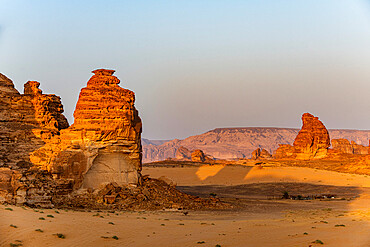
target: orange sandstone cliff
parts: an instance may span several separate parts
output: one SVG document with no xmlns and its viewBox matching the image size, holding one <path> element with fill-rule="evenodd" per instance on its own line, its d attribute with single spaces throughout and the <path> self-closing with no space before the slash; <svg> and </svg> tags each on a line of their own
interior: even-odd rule
<svg viewBox="0 0 370 247">
<path fill-rule="evenodd" d="M 53 137 L 60 134 L 60 130 L 68 128 L 69 124 L 63 114 L 63 107 L 61 103 L 60 97 L 50 94 L 43 94 L 39 87 L 40 83 L 35 81 L 29 81 L 24 86 L 24 94 L 21 94 L 15 89 L 12 81 L 4 75 L 0 74 L 0 159 L 0 167 L 18 168 L 19 167 L 30 166 L 29 154 L 35 150 L 41 147 Z"/>
<path fill-rule="evenodd" d="M 103 183 L 114 182 L 120 185 L 139 183 L 141 167 L 141 132 L 142 124 L 134 105 L 135 97 L 133 92 L 117 85 L 121 82 L 117 77 L 113 76 L 114 70 L 100 69 L 93 71 L 94 75 L 89 80 L 86 87 L 81 90 L 74 114 L 75 120 L 74 124 L 61 132 L 60 136 L 56 137 L 44 146 L 31 154 L 31 162 L 41 168 L 51 171 L 56 178 L 72 179 L 74 188 L 97 188 Z"/>
</svg>

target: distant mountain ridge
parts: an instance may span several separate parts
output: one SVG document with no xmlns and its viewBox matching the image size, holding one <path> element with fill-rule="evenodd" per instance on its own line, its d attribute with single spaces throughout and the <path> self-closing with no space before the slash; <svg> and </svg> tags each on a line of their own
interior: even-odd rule
<svg viewBox="0 0 370 247">
<path fill-rule="evenodd" d="M 300 129 L 290 128 L 264 127 L 238 127 L 234 128 L 217 128 L 199 135 L 191 136 L 183 140 L 176 139 L 168 141 L 154 141 L 143 139 L 143 163 L 163 160 L 175 157 L 177 149 L 181 146 L 185 147 L 190 150 L 199 149 L 203 150 L 205 154 L 210 155 L 216 158 L 221 159 L 249 158 L 254 150 L 260 147 L 265 149 L 272 153 L 278 148 L 279 144 L 292 144 Z M 370 137 L 370 130 L 333 129 L 329 129 L 329 134 L 331 139 L 347 139 L 361 145 L 368 146 Z"/>
</svg>

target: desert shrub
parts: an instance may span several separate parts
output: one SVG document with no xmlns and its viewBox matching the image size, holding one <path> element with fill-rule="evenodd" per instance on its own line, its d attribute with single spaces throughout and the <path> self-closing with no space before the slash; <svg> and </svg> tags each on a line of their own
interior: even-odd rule
<svg viewBox="0 0 370 247">
<path fill-rule="evenodd" d="M 324 243 L 320 240 L 316 240 L 311 243 L 319 244 L 323 245 Z"/>
<path fill-rule="evenodd" d="M 284 191 L 283 194 L 282 198 L 285 199 L 289 199 L 290 197 L 288 192 L 286 191 Z"/>
<path fill-rule="evenodd" d="M 66 238 L 64 234 L 58 233 L 56 234 L 55 234 L 58 238 L 65 239 Z"/>
<path fill-rule="evenodd" d="M 20 243 L 16 244 L 12 243 L 10 243 L 10 247 L 18 247 L 23 245 Z"/>
</svg>

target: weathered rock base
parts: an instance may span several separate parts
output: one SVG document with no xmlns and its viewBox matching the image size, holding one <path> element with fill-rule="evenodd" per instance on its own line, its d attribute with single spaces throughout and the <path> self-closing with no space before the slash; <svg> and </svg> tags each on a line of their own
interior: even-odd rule
<svg viewBox="0 0 370 247">
<path fill-rule="evenodd" d="M 3 168 L 0 172 L 1 179 L 0 188 L 0 203 L 4 203 L 21 206 L 23 205 L 32 207 L 45 208 L 101 209 L 130 210 L 151 210 L 174 209 L 191 209 L 195 210 L 210 209 L 226 209 L 232 207 L 228 204 L 222 203 L 218 198 L 203 199 L 183 193 L 176 189 L 175 185 L 163 179 L 152 179 L 146 176 L 141 179 L 141 183 L 137 186 L 131 185 L 125 185 L 121 186 L 114 182 L 103 185 L 97 190 L 87 189 L 73 190 L 73 181 L 65 179 L 53 179 L 51 172 L 40 170 L 28 170 L 22 172 Z"/>
<path fill-rule="evenodd" d="M 204 199 L 183 193 L 176 189 L 175 186 L 169 184 L 162 180 L 156 179 L 152 179 L 148 177 L 143 177 L 141 185 L 136 187 L 130 186 L 119 186 L 115 183 L 109 183 L 100 189 L 93 191 L 86 190 L 82 191 L 77 191 L 67 196 L 56 197 L 52 200 L 56 207 L 65 208 L 94 209 L 136 210 L 151 210 L 174 209 L 179 210 L 183 209 L 192 210 L 217 209 L 226 209 L 231 208 L 231 205 L 222 202 L 217 198 Z"/>
</svg>

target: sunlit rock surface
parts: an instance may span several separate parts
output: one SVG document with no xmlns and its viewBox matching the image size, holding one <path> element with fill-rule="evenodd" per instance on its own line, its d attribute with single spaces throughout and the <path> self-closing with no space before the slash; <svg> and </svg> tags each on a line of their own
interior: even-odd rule
<svg viewBox="0 0 370 247">
<path fill-rule="evenodd" d="M 329 132 L 320 120 L 307 112 L 302 115 L 302 127 L 294 141 L 293 146 L 287 145 L 281 145 L 276 151 L 276 158 L 290 158 L 307 160 L 317 158 L 323 158 L 327 155 L 328 149 L 330 145 L 330 141 Z"/>
<path fill-rule="evenodd" d="M 252 159 L 256 160 L 259 159 L 268 159 L 272 158 L 272 155 L 265 149 L 258 148 L 252 152 Z"/>
<path fill-rule="evenodd" d="M 367 146 L 360 145 L 358 144 L 354 141 L 349 142 L 347 139 L 334 139 L 332 140 L 331 141 L 332 149 L 340 153 L 353 154 L 369 154 L 369 147 Z"/>
<path fill-rule="evenodd" d="M 35 81 L 27 82 L 24 86 L 24 94 L 21 94 L 15 89 L 12 81 L 4 75 L 0 74 L 0 159 L 0 167 L 9 167 L 16 168 L 24 166 L 30 166 L 29 154 L 35 150 L 41 147 L 52 138 L 60 134 L 60 130 L 68 127 L 69 125 L 63 114 L 63 107 L 61 103 L 60 97 L 50 94 L 43 94 L 39 87 L 40 83 Z"/>
<path fill-rule="evenodd" d="M 135 184 L 139 182 L 141 167 L 141 132 L 142 124 L 134 105 L 135 97 L 133 92 L 117 85 L 121 82 L 113 74 L 113 70 L 100 69 L 93 71 L 94 75 L 89 80 L 86 87 L 81 90 L 74 114 L 75 122 L 67 129 L 61 131 L 61 135 L 32 154 L 31 161 L 42 168 L 51 171 L 57 178 L 74 179 L 74 188 L 98 188 L 102 183 L 115 182 L 119 185 L 130 184 Z"/>
<path fill-rule="evenodd" d="M 264 149 L 273 155 L 280 144 L 287 144 L 292 145 L 300 129 L 263 127 L 242 127 L 240 128 L 219 128 L 197 135 L 191 136 L 183 140 L 176 139 L 168 141 L 160 141 L 144 140 L 143 145 L 143 163 L 164 160 L 170 158 L 176 158 L 177 154 L 177 150 L 181 147 L 185 147 L 189 150 L 201 149 L 206 154 L 218 159 L 229 159 L 250 158 L 252 152 L 258 148 Z M 355 141 L 357 144 L 367 146 L 370 138 L 370 130 L 330 129 L 328 129 L 330 138 L 337 139 L 346 139 L 350 141 Z"/>
</svg>

